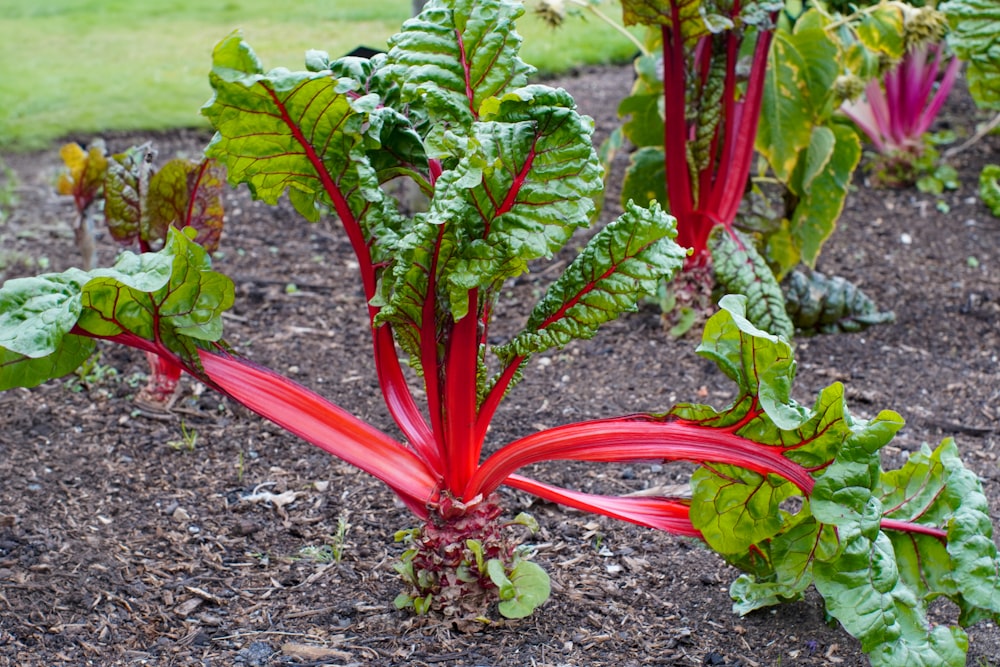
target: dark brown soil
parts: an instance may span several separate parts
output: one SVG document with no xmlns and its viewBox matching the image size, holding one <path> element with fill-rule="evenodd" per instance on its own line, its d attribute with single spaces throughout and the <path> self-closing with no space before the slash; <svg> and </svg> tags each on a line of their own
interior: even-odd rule
<svg viewBox="0 0 1000 667">
<path fill-rule="evenodd" d="M 509 508 L 530 510 L 541 523 L 536 557 L 553 578 L 553 598 L 530 619 L 489 624 L 472 633 L 395 611 L 394 532 L 412 525 L 412 518 L 382 485 L 189 381 L 172 414 L 158 415 L 138 409 L 133 401 L 145 371 L 144 358 L 128 349 L 106 347 L 92 374 L 0 396 L 0 665 L 227 665 L 608 666 L 671 665 L 866 665 L 857 641 L 826 623 L 818 596 L 741 618 L 733 614 L 727 587 L 737 574 L 698 543 L 506 494 Z M 891 468 L 922 443 L 955 436 L 1000 513 L 1000 363 L 1000 224 L 975 197 L 978 170 L 1000 147 L 992 136 L 957 159 L 963 187 L 940 198 L 951 210 L 942 214 L 934 197 L 912 190 L 874 191 L 859 177 L 839 227 L 820 260 L 819 270 L 848 277 L 898 316 L 896 323 L 858 334 L 797 340 L 798 400 L 808 404 L 827 383 L 844 381 L 854 413 L 868 417 L 887 407 L 899 411 L 909 422 L 885 456 Z M 331 222 L 306 227 L 286 205 L 274 209 L 255 203 L 242 191 L 230 195 L 220 269 L 236 279 L 239 300 L 227 323 L 227 338 L 254 359 L 300 380 L 381 428 L 392 430 L 368 357 L 370 343 L 363 303 L 346 241 Z M 734 389 L 714 366 L 694 355 L 695 340 L 665 336 L 656 309 L 649 306 L 606 327 L 595 340 L 572 345 L 534 365 L 503 407 L 490 436 L 493 443 L 567 421 L 666 408 L 679 400 L 726 404 Z M 3 158 L 16 174 L 17 205 L 0 227 L 0 278 L 63 269 L 78 261 L 70 230 L 71 204 L 52 195 L 59 159 L 56 149 Z M 669 467 L 557 465 L 537 474 L 588 491 L 619 492 L 683 483 L 687 470 Z M 595 116 L 600 137 L 614 124 L 616 103 L 630 88 L 629 68 L 591 69 L 556 82 L 574 93 L 583 112 Z M 208 137 L 197 131 L 157 136 L 108 136 L 113 151 L 152 137 L 163 156 L 198 152 Z M 986 621 L 971 628 L 970 665 L 1000 665 L 1000 629 Z M 977 115 L 960 91 L 944 117 L 960 134 L 972 131 Z M 527 309 L 548 276 L 537 271 L 509 287 Z M 111 263 L 116 248 L 101 238 L 101 262 Z M 182 428 L 198 437 L 189 449 Z"/>
</svg>

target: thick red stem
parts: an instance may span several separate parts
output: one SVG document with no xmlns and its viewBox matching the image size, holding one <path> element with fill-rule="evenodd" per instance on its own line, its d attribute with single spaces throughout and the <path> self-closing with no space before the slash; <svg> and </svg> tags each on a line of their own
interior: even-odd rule
<svg viewBox="0 0 1000 667">
<path fill-rule="evenodd" d="M 755 443 L 733 433 L 705 427 L 692 422 L 646 415 L 635 416 L 564 425 L 530 435 L 507 445 L 485 460 L 465 489 L 463 497 L 489 494 L 521 467 L 534 463 L 555 460 L 579 460 L 608 462 L 682 460 L 698 463 L 713 462 L 734 465 L 763 474 L 777 474 L 793 483 L 808 496 L 814 485 L 814 480 L 805 469 L 783 456 L 780 448 Z"/>
<path fill-rule="evenodd" d="M 406 435 L 426 457 L 429 444 L 429 430 L 421 414 L 403 374 L 391 332 L 387 326 L 375 327 L 374 320 L 379 308 L 369 305 L 376 292 L 376 274 L 369 248 L 358 220 L 340 189 L 327 169 L 322 158 L 288 112 L 284 104 L 273 90 L 268 90 L 273 102 L 293 136 L 300 145 L 332 203 L 349 239 L 356 256 L 371 320 L 374 352 L 376 367 L 385 401 L 394 419 Z"/>
<path fill-rule="evenodd" d="M 515 474 L 507 478 L 504 485 L 522 490 L 549 501 L 584 511 L 599 514 L 683 536 L 701 538 L 701 533 L 691 523 L 689 516 L 689 502 L 683 499 L 664 497 L 628 497 L 596 495 L 573 491 L 549 485 Z"/>
<path fill-rule="evenodd" d="M 460 495 L 477 468 L 482 442 L 475 439 L 476 427 L 478 352 L 478 288 L 468 292 L 468 311 L 464 317 L 455 322 L 448 340 L 445 362 L 444 403 L 445 443 L 445 479 L 448 487 L 459 499 L 467 500 L 475 496 Z"/>
</svg>

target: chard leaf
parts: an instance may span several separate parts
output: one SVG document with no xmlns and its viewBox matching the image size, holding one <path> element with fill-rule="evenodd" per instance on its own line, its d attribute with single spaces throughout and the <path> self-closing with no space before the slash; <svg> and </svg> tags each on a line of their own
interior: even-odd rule
<svg viewBox="0 0 1000 667">
<path fill-rule="evenodd" d="M 778 476 L 763 476 L 755 472 L 732 466 L 702 466 L 691 476 L 692 502 L 690 513 L 691 521 L 701 532 L 706 542 L 720 554 L 742 554 L 753 545 L 771 538 L 785 527 L 785 517 L 780 504 L 798 491 L 794 486 Z"/>
<path fill-rule="evenodd" d="M 178 158 L 168 162 L 150 178 L 146 206 L 148 213 L 148 226 L 143 235 L 144 240 L 155 250 L 161 247 L 166 238 L 168 227 L 190 227 L 198 232 L 194 241 L 210 252 L 214 252 L 218 247 L 224 220 L 222 196 L 225 175 L 220 166 L 213 160 L 203 160 L 199 162 Z"/>
<path fill-rule="evenodd" d="M 950 0 L 938 7 L 947 16 L 951 29 L 947 36 L 948 43 L 960 59 L 968 63 L 965 73 L 972 96 L 980 108 L 1000 109 L 1000 33 L 996 30 L 1000 19 L 1000 6 L 993 0 Z"/>
<path fill-rule="evenodd" d="M 905 33 L 903 13 L 899 7 L 887 3 L 872 9 L 873 11 L 861 13 L 855 28 L 857 36 L 861 43 L 870 50 L 877 53 L 883 53 L 893 60 L 902 58 L 905 52 L 904 37 Z"/>
<path fill-rule="evenodd" d="M 802 171 L 788 183 L 789 188 L 800 198 L 790 221 L 792 237 L 803 261 L 812 268 L 815 264 L 823 244 L 832 232 L 843 208 L 854 171 L 861 158 L 861 144 L 856 132 L 846 125 L 835 123 L 829 126 L 818 126 L 814 128 L 802 165 Z"/>
<path fill-rule="evenodd" d="M 516 32 L 514 22 L 524 11 L 521 3 L 504 0 L 457 0 L 446 5 L 432 0 L 418 16 L 405 22 L 400 32 L 392 37 L 387 61 L 401 88 L 401 98 L 404 103 L 424 105 L 439 118 L 467 126 L 479 116 L 482 103 L 491 97 L 500 96 L 527 83 L 528 77 L 536 70 L 516 56 L 522 39 Z"/>
<path fill-rule="evenodd" d="M 200 341 L 217 341 L 221 335 L 221 312 L 233 304 L 234 289 L 230 280 L 210 270 L 210 261 L 204 250 L 179 231 L 170 230 L 166 247 L 158 253 L 123 253 L 113 267 L 85 272 L 74 268 L 62 273 L 7 281 L 0 289 L 0 387 L 32 386 L 75 370 L 93 350 L 93 338 L 109 338 L 149 351 L 173 354 L 197 369 L 195 353 Z"/>
<path fill-rule="evenodd" d="M 95 342 L 90 339 L 73 335 L 65 335 L 57 349 L 50 354 L 39 357 L 30 357 L 0 347 L 0 391 L 18 387 L 33 387 L 48 380 L 64 376 L 76 370 L 95 350 Z"/>
<path fill-rule="evenodd" d="M 550 287 L 529 316 L 525 329 L 504 345 L 494 348 L 494 352 L 505 362 L 564 345 L 574 339 L 585 339 L 593 336 L 600 325 L 613 319 L 623 312 L 634 310 L 637 301 L 641 296 L 654 294 L 661 280 L 676 273 L 682 266 L 686 252 L 672 241 L 676 234 L 676 222 L 654 202 L 648 210 L 629 202 L 623 215 L 596 234 L 568 268 Z"/>
<path fill-rule="evenodd" d="M 709 23 L 709 16 L 715 16 L 712 10 L 716 9 L 716 3 L 705 0 L 622 0 L 623 21 L 626 26 L 637 25 L 658 26 L 662 25 L 675 26 L 673 15 L 675 10 L 679 18 L 678 24 L 686 50 L 690 50 L 700 38 L 711 34 Z M 725 24 L 721 28 L 725 29 Z"/>
<path fill-rule="evenodd" d="M 875 303 L 855 285 L 837 276 L 828 277 L 818 272 L 792 271 L 782 283 L 786 309 L 797 330 L 808 335 L 824 333 L 857 332 L 874 325 L 894 321 L 894 313 L 879 311 Z"/>
<path fill-rule="evenodd" d="M 418 215 L 414 219 L 407 234 L 396 245 L 397 258 L 389 276 L 381 282 L 382 292 L 378 302 L 380 309 L 375 319 L 375 325 L 391 324 L 395 338 L 408 357 L 408 363 L 422 376 L 421 344 L 424 339 L 436 336 L 437 311 L 426 311 L 425 306 L 438 289 L 439 265 L 451 265 L 457 256 L 457 225 L 431 224 L 425 215 Z M 434 342 L 435 352 L 439 348 Z"/>
<path fill-rule="evenodd" d="M 89 357 L 94 348 L 94 341 L 69 334 L 80 314 L 80 293 L 89 277 L 88 273 L 75 269 L 71 269 L 62 274 L 47 274 L 35 277 L 8 280 L 0 288 L 0 391 L 16 387 L 31 387 L 72 372 Z"/>
<path fill-rule="evenodd" d="M 377 105 L 377 95 L 365 94 L 359 81 L 333 77 L 330 71 L 290 71 L 279 67 L 265 74 L 260 61 L 238 33 L 232 34 L 215 47 L 210 82 L 216 94 L 202 110 L 218 132 L 205 153 L 225 165 L 231 185 L 246 183 L 254 197 L 274 205 L 285 191 L 298 212 L 314 222 L 322 211 L 333 209 L 342 217 L 364 224 L 371 203 L 385 201 L 376 177 L 364 153 L 377 138 L 366 134 L 368 117 Z"/>
<path fill-rule="evenodd" d="M 644 202 L 656 201 L 664 204 L 668 199 L 666 185 L 664 151 L 662 147 L 647 146 L 638 149 L 629 156 L 630 161 L 623 180 L 621 197 L 623 202 L 631 201 Z"/>
<path fill-rule="evenodd" d="M 812 140 L 812 126 L 829 117 L 834 80 L 839 73 L 837 66 L 838 48 L 836 44 L 814 17 L 819 17 L 815 10 L 811 10 L 797 21 L 793 32 L 780 28 L 776 29 L 769 55 L 758 131 L 754 147 L 765 157 L 779 179 L 785 182 L 789 179 L 803 149 L 807 148 Z"/>
<path fill-rule="evenodd" d="M 75 325 L 81 311 L 80 294 L 89 277 L 89 273 L 76 269 L 70 269 L 61 274 L 46 274 L 36 277 L 7 280 L 0 288 L 0 346 L 14 353 L 34 358 L 50 355 L 58 349 L 63 338 Z"/>
<path fill-rule="evenodd" d="M 815 585 L 824 598 L 828 611 L 839 620 L 846 630 L 859 639 L 873 667 L 887 667 L 904 664 L 931 667 L 963 667 L 968 644 L 966 635 L 961 629 L 930 625 L 926 617 L 926 607 L 900 579 L 891 541 L 882 531 L 871 537 L 854 527 L 839 526 L 838 532 L 844 546 L 839 556 L 830 562 L 818 562 L 814 565 Z M 879 511 L 878 503 L 870 503 L 872 520 Z"/>
<path fill-rule="evenodd" d="M 776 535 L 767 542 L 757 545 L 756 558 L 751 557 L 737 558 L 729 556 L 730 562 L 751 574 L 744 574 L 737 578 L 730 587 L 730 593 L 734 601 L 734 611 L 743 615 L 760 608 L 798 599 L 813 582 L 812 567 L 815 559 L 825 559 L 834 555 L 839 545 L 834 527 L 818 523 L 809 513 L 807 506 L 800 513 L 801 520 L 789 520 L 789 527 Z"/>
<path fill-rule="evenodd" d="M 81 294 L 82 311 L 78 323 L 78 327 L 95 336 L 112 337 L 127 332 L 147 341 L 165 345 L 168 349 L 186 359 L 193 358 L 196 346 L 191 339 L 206 341 L 219 340 L 222 332 L 221 313 L 233 305 L 234 291 L 231 279 L 211 270 L 211 262 L 205 250 L 180 232 L 171 230 L 163 253 L 125 256 L 115 267 L 130 271 L 125 275 L 103 275 L 97 270 Z M 143 270 L 146 263 L 160 267 L 167 260 L 167 283 L 151 289 L 127 278 Z"/>
<path fill-rule="evenodd" d="M 734 294 L 742 294 L 748 297 L 748 319 L 762 329 L 790 341 L 794 334 L 794 327 L 786 312 L 783 293 L 771 269 L 757 251 L 751 238 L 735 230 L 727 230 L 723 225 L 716 225 L 711 232 L 708 245 L 712 255 L 716 283 L 722 292 Z"/>
<path fill-rule="evenodd" d="M 65 144 L 59 151 L 67 171 L 60 174 L 57 183 L 58 194 L 73 196 L 78 212 L 84 211 L 100 193 L 104 185 L 104 179 L 108 164 L 105 145 L 102 140 L 96 140 L 85 150 L 76 142 Z"/>
<path fill-rule="evenodd" d="M 419 331 L 424 318 L 420 311 L 428 296 L 437 297 L 440 307 L 456 321 L 467 315 L 468 293 L 472 289 L 495 290 L 507 279 L 525 271 L 530 260 L 550 256 L 567 242 L 574 229 L 587 225 L 594 207 L 593 198 L 602 188 L 601 166 L 590 142 L 592 121 L 577 114 L 567 93 L 542 86 L 530 86 L 483 103 L 483 121 L 476 123 L 462 145 L 463 157 L 438 177 L 428 213 L 417 217 L 409 233 L 400 240 L 396 253 L 405 260 L 395 264 L 391 284 L 383 289 L 382 300 L 385 305 L 378 322 L 394 322 L 413 332 Z"/>
<path fill-rule="evenodd" d="M 718 303 L 727 315 L 723 317 L 713 317 L 706 325 L 702 342 L 698 349 L 699 354 L 714 361 L 724 373 L 738 384 L 747 396 L 755 396 L 763 409 L 778 428 L 793 429 L 807 421 L 807 413 L 790 399 L 790 392 L 795 373 L 795 362 L 788 342 L 761 330 L 750 322 L 747 316 L 746 298 L 734 295 L 726 295 Z"/>
<path fill-rule="evenodd" d="M 148 212 L 146 205 L 153 160 L 156 155 L 149 142 L 140 146 L 133 147 L 120 154 L 113 155 L 108 164 L 105 180 L 105 220 L 112 237 L 119 243 L 126 246 L 132 246 L 141 241 L 149 241 L 148 236 L 144 233 L 148 228 Z"/>
<path fill-rule="evenodd" d="M 659 74 L 663 66 L 662 56 L 641 56 L 636 62 L 636 69 L 639 77 L 631 94 L 619 103 L 618 116 L 626 119 L 622 125 L 624 133 L 634 145 L 640 148 L 662 146 L 664 142 L 663 127 L 663 84 Z"/>
<path fill-rule="evenodd" d="M 964 665 L 965 635 L 959 628 L 933 627 L 927 619 L 927 602 L 942 594 L 951 598 L 961 608 L 963 624 L 996 614 L 1000 593 L 997 556 L 984 498 L 975 477 L 962 466 L 952 443 L 946 443 L 934 453 L 924 450 L 899 471 L 884 473 L 877 456 L 903 424 L 899 416 L 886 410 L 870 421 L 852 419 L 847 411 L 840 385 L 824 389 L 811 412 L 801 410 L 786 395 L 794 367 L 786 365 L 776 382 L 783 409 L 765 409 L 761 386 L 774 379 L 765 372 L 772 360 L 782 359 L 784 342 L 754 329 L 745 319 L 744 299 L 727 295 L 721 302 L 724 310 L 710 320 L 702 347 L 744 390 L 727 412 L 717 413 L 704 406 L 678 406 L 672 414 L 679 419 L 696 420 L 703 426 L 736 429 L 737 434 L 764 447 L 781 447 L 784 455 L 811 471 L 816 483 L 794 489 L 790 484 L 729 466 L 703 466 L 693 477 L 690 519 L 712 547 L 746 572 L 732 587 L 736 610 L 742 613 L 799 596 L 812 581 L 825 599 L 828 611 L 859 639 L 875 665 Z M 800 491 L 805 497 L 793 513 L 783 502 Z M 804 418 L 781 425 L 774 418 L 798 414 Z"/>
</svg>

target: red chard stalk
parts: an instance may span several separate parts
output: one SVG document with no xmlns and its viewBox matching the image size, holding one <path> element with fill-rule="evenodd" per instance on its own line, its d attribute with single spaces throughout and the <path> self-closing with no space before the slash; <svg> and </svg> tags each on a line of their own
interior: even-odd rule
<svg viewBox="0 0 1000 667">
<path fill-rule="evenodd" d="M 0 389 L 33 385 L 70 372 L 88 357 L 97 339 L 114 341 L 162 356 L 236 402 L 383 481 L 412 511 L 419 526 L 397 534 L 408 547 L 397 567 L 405 585 L 396 606 L 449 617 L 476 618 L 490 608 L 509 618 L 525 617 L 549 598 L 549 579 L 513 527 L 532 525 L 530 517 L 507 515 L 503 487 L 518 489 L 552 502 L 705 541 L 713 549 L 746 572 L 732 587 L 739 612 L 800 597 L 810 584 L 823 594 L 831 614 L 859 639 L 875 665 L 963 664 L 966 639 L 961 627 L 934 626 L 927 617 L 928 600 L 945 595 L 959 606 L 962 624 L 1000 612 L 1000 578 L 986 500 L 974 475 L 963 467 L 952 442 L 919 451 L 901 471 L 883 472 L 878 454 L 903 423 L 892 411 L 864 421 L 848 413 L 841 384 L 830 385 L 809 408 L 790 398 L 796 368 L 789 342 L 751 325 L 744 297 L 727 296 L 707 325 L 699 351 L 738 386 L 738 396 L 727 408 L 683 404 L 665 412 L 566 424 L 483 449 L 491 420 L 534 356 L 589 337 L 679 271 L 689 255 L 675 243 L 675 221 L 658 207 L 627 206 L 623 215 L 600 229 L 540 298 L 521 330 L 498 344 L 489 332 L 505 282 L 564 247 L 575 230 L 587 225 L 603 180 L 587 117 L 580 116 L 567 92 L 528 82 L 532 69 L 518 58 L 514 22 L 524 10 L 509 0 L 433 0 L 390 41 L 388 54 L 331 61 L 323 52 L 309 52 L 306 71 L 266 70 L 237 33 L 216 46 L 211 81 L 215 95 L 203 110 L 218 131 L 207 152 L 226 167 L 231 184 L 246 184 L 255 197 L 272 204 L 285 194 L 308 220 L 335 215 L 351 243 L 368 304 L 373 356 L 383 396 L 403 437 L 396 439 L 303 386 L 242 357 L 222 340 L 222 313 L 234 304 L 233 282 L 212 269 L 209 255 L 187 233 L 171 228 L 162 250 L 122 256 L 113 267 L 8 281 L 0 291 Z M 697 464 L 689 498 L 589 494 L 526 476 L 521 470 L 531 463 L 564 460 L 599 463 L 685 461 Z M 426 212 L 404 215 L 385 181 L 408 177 L 430 197 Z M 403 363 L 415 370 L 419 384 L 407 382 Z"/>
<path fill-rule="evenodd" d="M 709 263 L 708 237 L 715 225 L 730 230 L 747 185 L 761 107 L 775 14 L 782 4 L 757 0 L 731 1 L 623 0 L 624 24 L 650 26 L 649 44 L 660 49 L 636 61 L 639 77 L 632 95 L 622 103 L 621 112 L 632 117 L 624 126 L 625 135 L 641 149 L 633 158 L 627 191 L 646 191 L 670 202 L 670 211 L 678 220 L 678 243 L 693 250 L 687 262 L 688 269 Z M 661 161 L 665 189 L 653 185 L 657 154 Z M 663 128 L 659 141 L 646 129 L 651 125 Z"/>
</svg>

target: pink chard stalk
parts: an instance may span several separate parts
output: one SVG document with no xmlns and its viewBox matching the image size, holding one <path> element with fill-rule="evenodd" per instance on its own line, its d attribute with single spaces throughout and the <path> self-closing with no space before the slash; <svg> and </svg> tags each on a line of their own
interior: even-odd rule
<svg viewBox="0 0 1000 667">
<path fill-rule="evenodd" d="M 945 21 L 944 15 L 930 8 L 910 9 L 904 15 L 904 41 L 907 47 L 902 59 L 880 78 L 873 79 L 865 86 L 864 95 L 856 100 L 845 102 L 840 108 L 867 137 L 878 155 L 877 166 L 886 175 L 881 179 L 887 184 L 909 184 L 916 180 L 916 164 L 928 149 L 927 135 L 950 93 L 961 66 L 961 60 L 948 53 L 944 39 Z"/>
<path fill-rule="evenodd" d="M 839 383 L 825 389 L 810 409 L 789 397 L 796 368 L 789 342 L 750 325 L 743 297 L 726 297 L 707 325 L 700 351 L 739 386 L 738 398 L 725 409 L 683 404 L 669 411 L 566 424 L 483 450 L 490 422 L 533 356 L 594 335 L 600 325 L 629 310 L 683 266 L 686 254 L 674 241 L 674 220 L 657 207 L 634 207 L 596 233 L 534 307 L 521 331 L 495 346 L 490 325 L 505 282 L 562 248 L 575 230 L 587 225 L 603 176 L 590 140 L 592 121 L 578 114 L 567 92 L 527 83 L 533 70 L 517 57 L 519 4 L 505 0 L 433 0 L 390 41 L 388 54 L 368 60 L 309 52 L 306 71 L 266 70 L 237 33 L 216 46 L 211 81 L 216 94 L 203 110 L 218 131 L 207 152 L 226 166 L 231 184 L 243 183 L 265 203 L 286 195 L 306 219 L 336 215 L 353 248 L 368 305 L 374 361 L 386 405 L 404 437 L 396 439 L 292 380 L 244 359 L 222 341 L 222 313 L 234 303 L 233 283 L 211 268 L 208 254 L 184 232 L 172 230 L 158 253 L 124 254 L 114 267 L 8 281 L 0 291 L 0 388 L 31 386 L 74 370 L 105 339 L 160 355 L 251 410 L 385 482 L 421 523 L 400 535 L 407 548 L 397 568 L 406 583 L 397 606 L 454 617 L 474 617 L 492 606 L 509 619 L 528 615 L 549 596 L 549 579 L 511 528 L 530 519 L 505 515 L 503 486 L 574 508 L 701 540 L 747 573 L 732 586 L 740 613 L 797 597 L 814 584 L 832 614 L 859 639 L 875 665 L 964 664 L 965 632 L 959 627 L 933 626 L 926 616 L 928 601 L 942 594 L 958 604 L 961 625 L 1000 613 L 1000 578 L 986 500 L 976 477 L 962 466 L 953 441 L 916 453 L 902 470 L 884 472 L 878 454 L 903 422 L 888 410 L 867 421 L 849 415 Z M 521 472 L 532 463 L 563 460 L 594 462 L 688 461 L 696 463 L 691 498 L 596 495 L 556 486 Z M 383 183 L 401 177 L 411 179 L 428 197 L 427 211 L 406 216 Z M 419 388 L 407 382 L 404 361 L 416 372 Z"/>
</svg>

